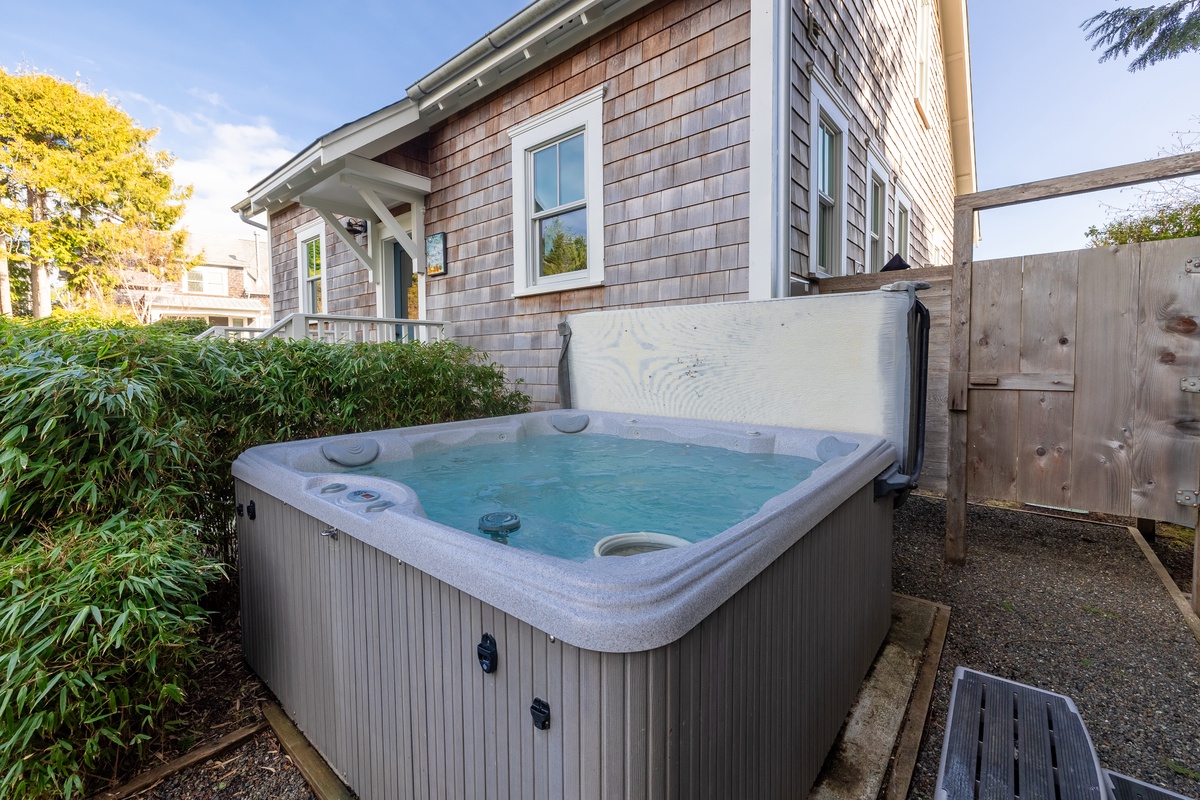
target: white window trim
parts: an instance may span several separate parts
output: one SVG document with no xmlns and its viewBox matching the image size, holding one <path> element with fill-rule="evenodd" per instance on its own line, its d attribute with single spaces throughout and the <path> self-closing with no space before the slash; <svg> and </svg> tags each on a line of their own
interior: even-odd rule
<svg viewBox="0 0 1200 800">
<path fill-rule="evenodd" d="M 911 266 L 915 266 L 912 262 L 911 256 L 912 248 L 912 202 L 909 195 L 897 181 L 895 188 L 895 199 L 893 233 L 893 247 L 895 254 L 900 255 L 903 260 Z M 901 217 L 900 208 L 906 209 L 908 227 L 906 238 L 908 253 L 901 252 Z"/>
<path fill-rule="evenodd" d="M 296 271 L 298 283 L 299 309 L 301 313 L 317 314 L 324 313 L 323 309 L 315 309 L 309 308 L 306 262 L 303 243 L 314 238 L 319 238 L 319 244 L 321 263 L 322 300 L 327 307 L 328 299 L 326 289 L 327 267 L 326 250 L 324 246 L 325 230 L 325 224 L 323 220 L 315 220 L 300 227 L 295 230 L 296 255 Z"/>
<path fill-rule="evenodd" d="M 832 277 L 846 274 L 848 142 L 850 127 L 847 116 L 814 76 L 810 91 L 810 133 L 809 262 L 809 273 L 818 277 Z M 819 122 L 823 116 L 841 131 L 839 161 L 841 195 L 837 201 L 837 223 L 834 230 L 838 232 L 835 243 L 834 260 L 839 266 L 839 271 L 831 274 L 818 269 L 816 264 L 819 202 L 818 173 L 816 166 Z"/>
<path fill-rule="evenodd" d="M 887 214 L 890 207 L 891 185 L 891 175 L 881 158 L 872 147 L 867 146 L 866 189 L 865 196 L 866 213 L 865 248 L 865 268 L 868 273 L 872 271 L 870 260 L 870 241 L 874 209 L 871 200 L 872 177 L 876 176 L 882 181 L 884 193 L 882 211 L 884 218 L 879 225 L 882 260 L 880 267 L 886 265 L 888 258 L 887 236 L 888 232 Z"/>
<path fill-rule="evenodd" d="M 228 292 L 228 272 L 225 268 L 200 265 L 185 270 L 183 277 L 183 293 L 196 295 L 227 296 Z M 200 291 L 189 290 L 188 285 L 188 274 L 194 271 L 200 274 L 202 281 L 202 287 Z"/>
<path fill-rule="evenodd" d="M 604 277 L 603 184 L 603 104 L 604 86 L 602 85 L 516 125 L 508 131 L 512 144 L 513 232 L 514 296 L 518 297 L 602 285 Z M 579 130 L 584 131 L 585 188 L 587 231 L 587 268 L 577 272 L 537 278 L 531 245 L 532 198 L 528 190 L 531 171 L 531 149 Z"/>
</svg>

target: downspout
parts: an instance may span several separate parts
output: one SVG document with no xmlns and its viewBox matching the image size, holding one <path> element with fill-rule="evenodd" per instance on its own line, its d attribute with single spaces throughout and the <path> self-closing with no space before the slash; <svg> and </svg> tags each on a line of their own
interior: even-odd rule
<svg viewBox="0 0 1200 800">
<path fill-rule="evenodd" d="M 238 210 L 239 219 L 245 223 L 265 231 L 269 231 L 268 226 L 253 220 L 247 217 L 247 211 L 244 207 Z"/>
<path fill-rule="evenodd" d="M 791 250 L 790 235 L 791 133 L 791 120 L 792 8 L 790 0 L 776 0 L 774 18 L 775 46 L 777 53 L 772 91 L 775 117 L 773 129 L 774 179 L 772 206 L 773 225 L 772 250 L 776 266 L 773 277 L 773 297 L 785 298 L 790 296 L 790 260 Z"/>
</svg>

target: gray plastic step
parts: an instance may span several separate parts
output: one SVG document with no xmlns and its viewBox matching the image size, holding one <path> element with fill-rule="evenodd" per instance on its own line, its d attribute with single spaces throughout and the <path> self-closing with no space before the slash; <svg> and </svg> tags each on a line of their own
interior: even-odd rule
<svg viewBox="0 0 1200 800">
<path fill-rule="evenodd" d="M 1107 770 L 1103 770 L 1108 786 L 1108 790 L 1111 800 L 1192 800 L 1192 798 L 1172 792 L 1163 788 L 1155 786 L 1125 775 Z"/>
<path fill-rule="evenodd" d="M 958 666 L 955 676 L 935 797 L 940 800 L 1107 800 L 1107 787 L 1091 740 L 1074 703 L 1067 697 Z"/>
</svg>

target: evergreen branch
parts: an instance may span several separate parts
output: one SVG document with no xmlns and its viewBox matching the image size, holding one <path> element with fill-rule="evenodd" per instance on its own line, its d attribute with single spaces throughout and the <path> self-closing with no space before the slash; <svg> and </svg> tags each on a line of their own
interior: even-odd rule
<svg viewBox="0 0 1200 800">
<path fill-rule="evenodd" d="M 1083 22 L 1080 27 L 1087 31 L 1085 39 L 1092 42 L 1092 50 L 1103 49 L 1099 61 L 1103 62 L 1137 53 L 1127 70 L 1134 72 L 1189 52 L 1200 52 L 1200 0 L 1175 0 L 1164 5 L 1135 8 L 1123 7 L 1097 14 Z"/>
</svg>

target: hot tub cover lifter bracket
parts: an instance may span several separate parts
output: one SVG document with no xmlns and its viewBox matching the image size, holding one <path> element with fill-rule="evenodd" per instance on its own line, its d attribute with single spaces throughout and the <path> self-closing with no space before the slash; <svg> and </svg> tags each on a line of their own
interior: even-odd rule
<svg viewBox="0 0 1200 800">
<path fill-rule="evenodd" d="M 925 442 L 930 316 L 930 312 L 915 296 L 915 291 L 930 287 L 927 282 L 905 281 L 883 287 L 883 291 L 907 291 L 912 299 L 908 320 L 910 380 L 908 443 L 903 464 L 898 463 L 876 478 L 874 485 L 875 498 L 880 499 L 894 492 L 896 507 L 900 507 L 917 484 L 923 467 Z"/>
</svg>

